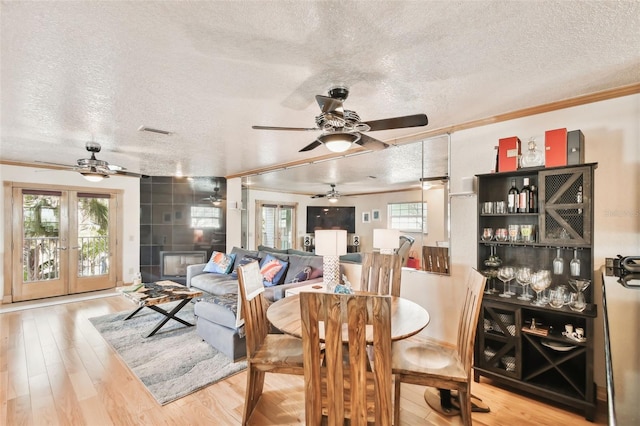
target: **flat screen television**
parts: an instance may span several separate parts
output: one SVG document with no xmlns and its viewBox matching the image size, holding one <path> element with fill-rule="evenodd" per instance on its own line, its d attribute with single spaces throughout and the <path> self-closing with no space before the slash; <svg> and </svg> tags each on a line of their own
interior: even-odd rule
<svg viewBox="0 0 640 426">
<path fill-rule="evenodd" d="M 338 207 L 326 206 L 307 206 L 307 218 L 306 233 L 310 234 L 315 232 L 315 230 L 336 229 L 340 229 L 345 230 L 349 233 L 355 233 L 355 207 L 343 206 Z"/>
</svg>

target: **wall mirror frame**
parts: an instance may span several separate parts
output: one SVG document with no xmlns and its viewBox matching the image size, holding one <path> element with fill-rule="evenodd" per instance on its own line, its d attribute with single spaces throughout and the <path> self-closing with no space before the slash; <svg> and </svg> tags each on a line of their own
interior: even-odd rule
<svg viewBox="0 0 640 426">
<path fill-rule="evenodd" d="M 306 206 L 355 206 L 356 235 L 360 238 L 359 252 L 373 251 L 372 240 L 373 229 L 390 227 L 389 205 L 400 203 L 426 204 L 426 221 L 423 229 L 416 232 L 400 232 L 415 238 L 411 253 L 418 261 L 420 270 L 448 275 L 448 251 L 450 247 L 450 205 L 449 201 L 450 135 L 444 134 L 398 145 L 392 145 L 385 150 L 348 152 L 341 156 L 314 160 L 242 177 L 242 202 L 245 207 L 242 223 L 242 245 L 249 248 L 255 248 L 261 222 L 255 202 L 298 203 L 295 249 L 303 250 L 306 232 Z M 429 250 L 425 251 L 424 247 L 441 248 L 446 255 L 447 268 L 433 268 L 433 260 L 423 258 L 423 253 L 428 256 Z M 336 203 L 329 203 L 325 194 L 330 191 L 332 183 L 341 195 Z"/>
</svg>

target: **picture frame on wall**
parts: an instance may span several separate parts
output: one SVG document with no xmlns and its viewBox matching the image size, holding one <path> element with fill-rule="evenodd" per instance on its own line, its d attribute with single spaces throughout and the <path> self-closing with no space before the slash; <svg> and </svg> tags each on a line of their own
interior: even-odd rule
<svg viewBox="0 0 640 426">
<path fill-rule="evenodd" d="M 370 212 L 367 211 L 362 213 L 362 222 L 365 223 L 370 223 L 371 219 L 370 216 Z"/>
<path fill-rule="evenodd" d="M 381 219 L 381 215 L 380 210 L 376 209 L 375 209 L 373 210 L 372 211 L 372 220 L 375 221 L 380 221 Z"/>
</svg>

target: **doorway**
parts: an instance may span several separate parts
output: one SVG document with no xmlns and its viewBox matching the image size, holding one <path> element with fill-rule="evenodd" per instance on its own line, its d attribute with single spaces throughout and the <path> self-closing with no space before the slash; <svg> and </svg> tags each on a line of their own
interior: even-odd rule
<svg viewBox="0 0 640 426">
<path fill-rule="evenodd" d="M 118 267 L 117 244 L 118 226 L 118 191 L 73 189 L 65 188 L 22 186 L 16 185 L 12 187 L 11 212 L 11 280 L 12 300 L 16 302 L 106 289 L 115 287 Z"/>
<path fill-rule="evenodd" d="M 258 232 L 257 244 L 284 250 L 289 249 L 295 249 L 296 221 L 296 209 L 297 203 L 275 203 L 256 201 L 258 212 L 256 216 L 258 221 L 256 228 Z"/>
</svg>

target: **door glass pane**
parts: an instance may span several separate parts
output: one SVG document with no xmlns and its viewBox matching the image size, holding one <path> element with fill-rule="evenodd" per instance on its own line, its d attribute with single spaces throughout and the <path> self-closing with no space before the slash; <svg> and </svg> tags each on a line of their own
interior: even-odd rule
<svg viewBox="0 0 640 426">
<path fill-rule="evenodd" d="M 275 248 L 276 236 L 275 230 L 276 226 L 275 226 L 277 207 L 271 206 L 263 205 L 261 210 L 262 212 L 262 227 L 261 231 L 262 239 L 261 238 L 262 245 Z"/>
<path fill-rule="evenodd" d="M 38 193 L 34 191 L 24 191 L 22 196 L 23 216 L 23 265 L 22 270 L 23 282 L 31 282 L 58 279 L 60 275 L 60 251 L 59 247 L 60 241 L 60 208 L 61 194 L 52 192 Z"/>
<path fill-rule="evenodd" d="M 280 249 L 290 249 L 294 248 L 293 245 L 293 207 L 289 206 L 281 206 L 279 213 L 279 221 L 278 223 L 279 227 L 278 231 L 280 236 Z"/>
<path fill-rule="evenodd" d="M 77 231 L 78 239 L 77 245 L 78 267 L 78 277 L 84 277 L 109 274 L 109 196 L 102 195 L 82 194 L 78 194 L 77 217 L 77 221 L 78 227 Z"/>
</svg>

